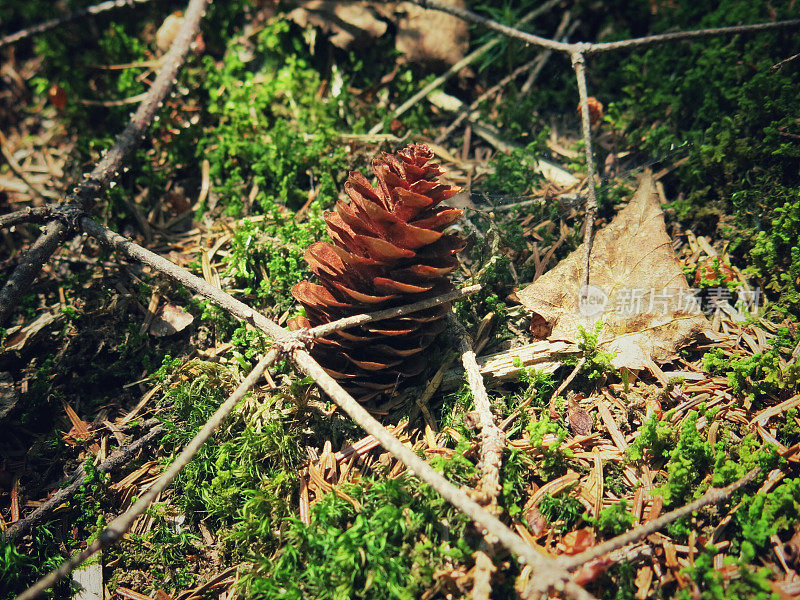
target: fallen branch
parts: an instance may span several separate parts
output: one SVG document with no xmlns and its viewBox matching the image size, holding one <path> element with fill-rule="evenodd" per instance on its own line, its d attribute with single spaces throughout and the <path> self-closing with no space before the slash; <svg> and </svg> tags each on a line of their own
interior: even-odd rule
<svg viewBox="0 0 800 600">
<path fill-rule="evenodd" d="M 89 208 L 93 200 L 103 192 L 113 178 L 117 177 L 124 160 L 140 142 L 164 99 L 172 88 L 178 71 L 199 27 L 200 22 L 210 0 L 190 0 L 183 22 L 169 50 L 164 57 L 162 66 L 146 97 L 139 106 L 126 127 L 119 135 L 114 144 L 96 165 L 89 175 L 82 180 L 63 203 L 78 212 Z M 45 231 L 23 257 L 0 292 L 0 323 L 4 323 L 18 303 L 22 293 L 27 291 L 43 265 L 69 233 L 71 227 L 60 221 L 50 223 Z"/>
<path fill-rule="evenodd" d="M 588 187 L 586 203 L 586 216 L 584 232 L 584 260 L 582 278 L 582 283 L 579 292 L 585 298 L 588 293 L 590 266 L 590 259 L 594 238 L 594 226 L 597 214 L 597 204 L 595 182 L 595 171 L 591 138 L 591 126 L 586 82 L 585 71 L 585 58 L 583 53 L 579 51 L 572 54 L 571 59 L 576 75 L 580 99 L 582 131 L 586 160 Z"/>
<path fill-rule="evenodd" d="M 82 464 L 72 474 L 69 478 L 70 484 L 54 494 L 25 518 L 12 524 L 2 537 L 4 542 L 12 542 L 28 531 L 52 511 L 73 496 L 83 484 L 85 479 L 85 468 Z M 162 427 L 156 421 L 150 424 L 151 428 L 148 432 L 128 445 L 118 449 L 109 456 L 97 467 L 98 471 L 106 473 L 116 469 L 129 462 L 132 457 L 139 451 L 160 435 L 163 431 Z"/>
<path fill-rule="evenodd" d="M 564 52 L 571 55 L 578 51 L 584 54 L 593 54 L 610 51 L 678 41 L 688 41 L 721 35 L 730 35 L 796 27 L 800 26 L 800 19 L 788 20 L 736 26 L 675 32 L 613 42 L 593 43 L 582 42 L 574 43 L 561 42 L 528 33 L 513 27 L 508 26 L 463 8 L 448 4 L 439 0 L 408 0 L 412 3 L 428 9 L 442 11 L 483 26 L 512 38 L 545 48 Z"/>
<path fill-rule="evenodd" d="M 23 209 L 2 215 L 0 215 L 0 228 L 6 228 L 25 223 L 44 223 L 54 218 L 52 212 L 52 207 L 48 205 L 39 207 L 27 207 Z"/>
<path fill-rule="evenodd" d="M 498 427 L 491 409 L 491 403 L 477 362 L 472 340 L 463 325 L 451 313 L 448 317 L 448 324 L 457 338 L 466 377 L 474 402 L 480 429 L 480 442 L 478 467 L 480 474 L 477 490 L 488 509 L 496 515 L 500 512 L 497 503 L 497 497 L 502 488 L 500 477 L 500 472 L 506 440 L 503 430 Z M 491 590 L 491 575 L 496 569 L 492 561 L 492 541 L 487 535 L 481 548 L 475 555 L 475 569 L 472 600 L 488 600 Z"/>
<path fill-rule="evenodd" d="M 110 0 L 75 11 L 61 17 L 50 19 L 38 24 L 0 38 L 0 48 L 10 45 L 27 38 L 44 32 L 78 19 L 102 13 L 112 9 L 117 8 L 150 2 L 152 0 Z"/>
<path fill-rule="evenodd" d="M 32 600 L 49 588 L 94 554 L 115 543 L 128 531 L 135 521 L 170 484 L 185 466 L 189 463 L 199 450 L 250 389 L 255 385 L 268 367 L 278 359 L 282 351 L 278 346 L 273 346 L 229 397 L 217 410 L 177 457 L 145 493 L 126 511 L 112 521 L 87 548 L 74 555 L 18 596 L 16 600 Z"/>
<path fill-rule="evenodd" d="M 312 378 L 323 391 L 351 418 L 370 435 L 379 441 L 382 447 L 400 461 L 414 474 L 434 489 L 437 493 L 479 525 L 482 534 L 496 540 L 519 557 L 520 562 L 528 564 L 548 586 L 563 590 L 576 600 L 590 600 L 593 596 L 569 578 L 556 560 L 542 555 L 487 510 L 454 485 L 387 430 L 360 404 L 347 393 L 311 356 L 305 348 L 299 347 L 291 352 L 292 361 L 306 375 Z"/>
</svg>

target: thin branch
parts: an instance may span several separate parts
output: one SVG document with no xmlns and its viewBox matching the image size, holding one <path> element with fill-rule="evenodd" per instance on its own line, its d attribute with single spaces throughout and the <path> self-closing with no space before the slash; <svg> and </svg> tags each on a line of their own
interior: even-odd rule
<svg viewBox="0 0 800 600">
<path fill-rule="evenodd" d="M 558 414 L 556 410 L 556 400 L 577 375 L 586 362 L 586 357 L 582 355 L 571 372 L 552 394 L 548 404 L 550 418 L 554 420 L 558 418 Z"/>
<path fill-rule="evenodd" d="M 339 319 L 313 328 L 308 331 L 309 335 L 314 338 L 323 337 L 331 333 L 370 322 L 389 319 L 420 311 L 454 301 L 480 291 L 481 285 L 477 284 L 414 303 L 365 314 L 355 315 Z"/>
<path fill-rule="evenodd" d="M 584 256 L 582 282 L 579 292 L 581 296 L 588 294 L 590 263 L 590 259 L 594 238 L 594 228 L 597 212 L 597 204 L 595 184 L 595 171 L 591 138 L 591 128 L 586 81 L 585 72 L 585 61 L 584 54 L 576 51 L 572 56 L 572 62 L 576 75 L 580 98 L 582 131 L 585 149 L 588 186 L 588 190 L 586 202 L 586 215 L 584 237 Z"/>
<path fill-rule="evenodd" d="M 756 32 L 800 26 L 799 19 L 717 28 L 675 32 L 612 42 L 596 43 L 565 43 L 534 35 L 503 24 L 463 8 L 457 7 L 438 0 L 408 0 L 424 8 L 438 10 L 481 25 L 507 36 L 527 43 L 573 55 L 577 52 L 590 54 L 677 41 L 689 41 L 714 36 Z"/>
<path fill-rule="evenodd" d="M 464 327 L 451 313 L 448 317 L 448 325 L 456 336 L 466 377 L 474 402 L 480 429 L 479 467 L 480 477 L 476 487 L 481 499 L 490 511 L 498 515 L 497 497 L 502 488 L 500 474 L 503 453 L 506 443 L 505 433 L 497 425 L 473 347 L 473 341 Z M 492 560 L 492 540 L 486 535 L 481 549 L 475 554 L 475 570 L 472 600 L 488 600 L 491 592 L 491 577 L 496 568 Z"/>
<path fill-rule="evenodd" d="M 472 340 L 463 325 L 451 313 L 448 317 L 448 325 L 456 336 L 466 377 L 475 405 L 475 409 L 479 416 L 480 436 L 479 464 L 480 476 L 478 489 L 486 498 L 490 507 L 494 506 L 501 488 L 500 479 L 500 469 L 502 465 L 502 456 L 506 440 L 504 432 L 498 427 L 491 409 L 491 405 L 472 345 Z"/>
<path fill-rule="evenodd" d="M 47 205 L 39 207 L 29 207 L 13 212 L 0 215 L 0 228 L 6 228 L 25 223 L 45 223 L 54 218 L 51 206 Z"/>
<path fill-rule="evenodd" d="M 90 205 L 105 189 L 113 178 L 118 176 L 118 172 L 128 154 L 141 142 L 163 100 L 172 88 L 178 71 L 191 44 L 210 0 L 190 0 L 183 22 L 169 50 L 166 54 L 157 77 L 125 129 L 120 133 L 111 149 L 106 153 L 87 177 L 83 179 L 65 201 L 67 205 L 86 210 Z M 13 309 L 18 303 L 22 293 L 29 289 L 42 266 L 56 250 L 68 232 L 69 227 L 60 221 L 49 224 L 46 231 L 34 244 L 20 262 L 0 292 L 0 323 L 5 322 Z"/>
<path fill-rule="evenodd" d="M 274 345 L 222 405 L 217 410 L 177 457 L 153 484 L 128 510 L 113 520 L 87 548 L 71 557 L 17 597 L 17 600 L 32 600 L 52 586 L 60 579 L 68 574 L 86 560 L 102 549 L 114 544 L 128 531 L 135 521 L 170 484 L 179 473 L 192 459 L 202 446 L 241 400 L 258 381 L 266 369 L 278 359 L 282 349 Z"/>
<path fill-rule="evenodd" d="M 576 569 L 588 562 L 636 542 L 661 529 L 669 524 L 698 510 L 708 505 L 719 503 L 730 498 L 733 493 L 750 483 L 763 471 L 760 467 L 756 467 L 735 482 L 723 488 L 711 488 L 700 498 L 684 506 L 663 515 L 630 531 L 595 546 L 579 554 L 560 560 L 561 565 L 571 571 Z"/>
<path fill-rule="evenodd" d="M 83 217 L 80 222 L 81 228 L 87 233 L 127 256 L 144 264 L 203 296 L 207 298 L 234 316 L 251 324 L 276 340 L 288 339 L 290 335 L 287 331 L 234 297 L 185 270 L 166 259 L 142 247 L 114 232 L 88 217 Z"/>
<path fill-rule="evenodd" d="M 572 44 L 564 43 L 525 32 L 498 22 L 463 8 L 445 3 L 440 0 L 408 0 L 424 8 L 437 10 L 451 14 L 464 20 L 476 23 L 509 37 L 542 47 L 569 53 L 573 51 Z"/>
<path fill-rule="evenodd" d="M 54 494 L 25 518 L 13 523 L 3 535 L 3 541 L 7 543 L 13 541 L 28 531 L 52 511 L 73 496 L 83 484 L 85 479 L 85 468 L 83 464 L 72 473 L 69 479 L 71 483 Z M 162 426 L 155 421 L 148 432 L 128 445 L 117 449 L 97 467 L 98 471 L 106 473 L 116 469 L 130 461 L 135 454 L 163 432 Z"/>
<path fill-rule="evenodd" d="M 473 500 L 462 490 L 455 486 L 388 431 L 360 404 L 349 394 L 317 363 L 305 349 L 298 347 L 291 352 L 292 360 L 303 373 L 312 378 L 323 391 L 351 418 L 370 435 L 379 441 L 383 448 L 404 464 L 409 470 L 433 488 L 437 493 L 479 525 L 484 536 L 491 536 L 512 552 L 516 554 L 521 562 L 529 564 L 541 577 L 553 586 L 562 589 L 576 600 L 588 600 L 594 597 L 568 578 L 555 560 L 542 555 L 493 515 Z"/>
<path fill-rule="evenodd" d="M 41 23 L 24 29 L 12 34 L 0 38 L 0 48 L 10 45 L 27 38 L 44 32 L 75 20 L 89 16 L 95 15 L 112 9 L 117 8 L 150 2 L 152 0 L 110 0 L 86 8 L 74 11 L 66 15 L 47 20 Z"/>
<path fill-rule="evenodd" d="M 667 33 L 611 42 L 597 43 L 590 44 L 586 51 L 588 55 L 602 52 L 627 49 L 636 47 L 666 43 L 676 41 L 689 41 L 721 35 L 729 35 L 759 32 L 777 29 L 800 27 L 800 19 L 789 20 L 725 27 Z"/>
<path fill-rule="evenodd" d="M 454 64 L 444 73 L 426 85 L 392 112 L 390 116 L 378 123 L 369 131 L 369 135 L 374 135 L 382 130 L 385 122 L 400 116 L 427 96 L 431 92 L 439 87 L 464 68 L 485 54 L 500 42 L 502 38 L 498 37 L 487 42 Z M 549 0 L 526 15 L 517 23 L 521 25 L 532 20 L 540 15 L 556 6 L 561 0 Z"/>
</svg>

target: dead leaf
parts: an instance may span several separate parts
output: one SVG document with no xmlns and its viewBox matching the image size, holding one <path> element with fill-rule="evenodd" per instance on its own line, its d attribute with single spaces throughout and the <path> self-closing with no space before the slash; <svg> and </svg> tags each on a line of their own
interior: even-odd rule
<svg viewBox="0 0 800 600">
<path fill-rule="evenodd" d="M 594 530 L 590 527 L 587 527 L 566 533 L 558 544 L 558 549 L 562 552 L 569 555 L 579 554 L 593 546 L 596 542 Z"/>
<path fill-rule="evenodd" d="M 587 411 L 578 404 L 574 399 L 569 399 L 567 414 L 571 429 L 575 435 L 587 435 L 591 434 L 593 423 L 592 418 Z"/>
<path fill-rule="evenodd" d="M 387 31 L 387 23 L 379 18 L 379 13 L 369 3 L 359 1 L 341 2 L 325 0 L 307 0 L 297 3 L 298 7 L 291 11 L 286 17 L 302 27 L 317 27 L 330 34 L 330 42 L 339 48 L 346 49 L 354 45 L 362 45 L 369 42 L 373 39 L 381 36 Z"/>
<path fill-rule="evenodd" d="M 156 337 L 165 337 L 180 332 L 193 322 L 194 318 L 190 313 L 185 312 L 183 308 L 171 303 L 167 303 L 160 309 L 149 328 L 149 332 Z"/>
<path fill-rule="evenodd" d="M 445 65 L 451 66 L 463 58 L 469 47 L 469 32 L 467 23 L 459 18 L 440 11 L 425 9 L 409 2 L 402 2 L 398 6 L 396 49 L 407 57 L 409 61 L 429 66 Z M 467 8 L 464 0 L 444 0 L 449 4 L 461 8 Z"/>
<path fill-rule="evenodd" d="M 654 179 L 649 171 L 643 177 L 639 187 L 629 204 L 602 230 L 597 233 L 590 259 L 590 285 L 586 294 L 579 294 L 585 249 L 580 247 L 534 283 L 517 292 L 521 304 L 529 311 L 543 318 L 551 330 L 549 341 L 560 340 L 575 343 L 579 340 L 579 325 L 592 332 L 597 321 L 604 322 L 598 341 L 598 350 L 617 353 L 612 363 L 615 368 L 649 369 L 651 361 L 663 363 L 674 358 L 679 348 L 689 343 L 709 326 L 695 299 L 674 253 L 665 226 Z"/>
</svg>

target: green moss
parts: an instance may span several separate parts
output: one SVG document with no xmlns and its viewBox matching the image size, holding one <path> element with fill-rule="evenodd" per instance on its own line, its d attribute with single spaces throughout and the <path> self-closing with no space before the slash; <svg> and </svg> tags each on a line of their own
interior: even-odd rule
<svg viewBox="0 0 800 600">
<path fill-rule="evenodd" d="M 318 598 L 322 599 L 377 598 L 414 599 L 432 584 L 434 571 L 447 561 L 466 562 L 473 550 L 464 536 L 467 519 L 451 509 L 430 489 L 405 477 L 400 480 L 366 481 L 357 486 L 348 486 L 343 490 L 358 503 L 358 510 L 349 502 L 330 492 L 312 508 L 310 526 L 292 518 L 283 536 L 283 546 L 271 557 L 253 557 L 255 568 L 242 579 L 249 596 L 281 599 Z"/>
<path fill-rule="evenodd" d="M 709 471 L 713 461 L 713 451 L 709 443 L 697 430 L 698 413 L 692 410 L 683 421 L 676 447 L 670 454 L 670 458 L 666 468 L 668 474 L 666 483 L 657 490 L 664 497 L 665 506 L 676 505 L 683 503 L 690 498 L 696 485 L 700 482 Z"/>
<path fill-rule="evenodd" d="M 599 533 L 607 537 L 611 537 L 619 535 L 630 529 L 636 519 L 630 511 L 627 503 L 624 499 L 619 502 L 611 505 L 602 509 L 597 517 L 586 517 L 588 521 L 596 528 Z"/>
</svg>

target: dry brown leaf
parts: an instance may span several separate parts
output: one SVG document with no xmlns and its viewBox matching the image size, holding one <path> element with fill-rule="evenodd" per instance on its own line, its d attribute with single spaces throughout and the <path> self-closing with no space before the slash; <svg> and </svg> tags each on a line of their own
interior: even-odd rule
<svg viewBox="0 0 800 600">
<path fill-rule="evenodd" d="M 307 0 L 297 3 L 298 7 L 291 11 L 286 17 L 302 27 L 312 26 L 317 27 L 330 34 L 330 42 L 340 48 L 345 49 L 354 45 L 363 44 L 386 33 L 387 23 L 379 18 L 379 14 L 369 2 L 351 1 Z"/>
<path fill-rule="evenodd" d="M 517 292 L 519 300 L 526 309 L 545 320 L 550 330 L 549 341 L 560 340 L 575 343 L 579 340 L 579 325 L 592 332 L 597 321 L 604 322 L 598 341 L 598 350 L 617 353 L 612 363 L 615 368 L 650 369 L 653 362 L 662 363 L 674 358 L 679 348 L 689 343 L 708 327 L 708 323 L 698 306 L 674 253 L 665 226 L 655 183 L 651 173 L 646 173 L 629 204 L 602 230 L 597 233 L 590 259 L 590 284 L 586 300 L 578 299 L 585 248 L 580 247 L 534 283 Z"/>
<path fill-rule="evenodd" d="M 194 318 L 191 314 L 187 312 L 181 307 L 171 303 L 167 303 L 160 309 L 149 328 L 149 332 L 156 337 L 165 337 L 180 332 L 193 322 Z"/>
<path fill-rule="evenodd" d="M 463 58 L 469 46 L 469 32 L 467 23 L 463 20 L 443 12 L 422 8 L 409 2 L 402 2 L 398 6 L 396 49 L 407 57 L 409 61 L 431 66 L 444 65 L 451 66 Z M 446 0 L 446 2 L 460 8 L 467 8 L 464 0 Z"/>
</svg>

